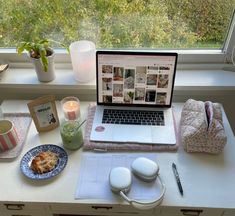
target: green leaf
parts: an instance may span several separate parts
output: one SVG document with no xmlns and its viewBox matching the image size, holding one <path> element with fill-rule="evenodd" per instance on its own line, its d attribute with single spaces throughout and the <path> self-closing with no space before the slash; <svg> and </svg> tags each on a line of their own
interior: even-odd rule
<svg viewBox="0 0 235 216">
<path fill-rule="evenodd" d="M 30 51 L 31 47 L 30 43 L 26 42 L 21 42 L 17 48 L 17 49 L 18 54 L 21 54 L 24 50 L 29 51 Z"/>
<path fill-rule="evenodd" d="M 48 57 L 47 59 L 46 53 L 47 53 L 45 49 L 42 49 L 39 51 L 42 64 L 45 72 L 49 71 L 48 70 Z"/>
</svg>

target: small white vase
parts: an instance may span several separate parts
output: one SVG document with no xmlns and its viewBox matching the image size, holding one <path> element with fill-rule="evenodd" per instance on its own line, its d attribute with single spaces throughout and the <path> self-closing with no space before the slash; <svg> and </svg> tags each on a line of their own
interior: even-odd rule
<svg viewBox="0 0 235 216">
<path fill-rule="evenodd" d="M 31 60 L 33 64 L 39 81 L 42 82 L 49 82 L 55 79 L 54 61 L 54 52 L 51 48 L 50 50 L 52 53 L 52 55 L 48 56 L 48 71 L 47 69 L 46 73 L 40 59 L 38 59 L 30 57 Z"/>
</svg>

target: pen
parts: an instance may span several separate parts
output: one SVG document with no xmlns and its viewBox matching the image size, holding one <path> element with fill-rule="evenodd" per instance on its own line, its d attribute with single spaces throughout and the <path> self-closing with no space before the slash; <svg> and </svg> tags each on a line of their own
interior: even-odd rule
<svg viewBox="0 0 235 216">
<path fill-rule="evenodd" d="M 176 165 L 173 163 L 172 162 L 172 167 L 175 178 L 177 183 L 180 194 L 183 196 L 183 190 L 180 179 L 177 169 Z"/>
</svg>

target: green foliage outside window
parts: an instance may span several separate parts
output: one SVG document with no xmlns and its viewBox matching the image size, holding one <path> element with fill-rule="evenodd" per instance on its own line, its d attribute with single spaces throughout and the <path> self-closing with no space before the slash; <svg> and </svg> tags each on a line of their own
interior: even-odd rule
<svg viewBox="0 0 235 216">
<path fill-rule="evenodd" d="M 50 38 L 65 44 L 69 44 L 74 41 L 86 39 L 95 42 L 97 47 L 114 48 L 217 48 L 221 48 L 223 43 L 235 4 L 235 0 L 6 0 L 0 0 L 1 5 L 0 10 L 0 47 L 16 47 L 20 41 L 33 41 L 42 37 Z"/>
</svg>

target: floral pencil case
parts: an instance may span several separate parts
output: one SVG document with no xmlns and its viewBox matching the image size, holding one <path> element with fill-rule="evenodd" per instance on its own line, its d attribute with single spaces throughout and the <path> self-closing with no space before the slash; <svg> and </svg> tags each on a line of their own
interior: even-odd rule
<svg viewBox="0 0 235 216">
<path fill-rule="evenodd" d="M 222 112 L 220 104 L 207 101 L 206 102 L 193 100 L 194 99 L 190 99 L 186 101 L 183 107 L 181 115 L 180 128 L 181 141 L 186 152 L 204 152 L 213 154 L 217 154 L 221 152 L 227 142 L 227 137 L 224 129 L 222 117 Z"/>
</svg>

